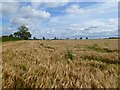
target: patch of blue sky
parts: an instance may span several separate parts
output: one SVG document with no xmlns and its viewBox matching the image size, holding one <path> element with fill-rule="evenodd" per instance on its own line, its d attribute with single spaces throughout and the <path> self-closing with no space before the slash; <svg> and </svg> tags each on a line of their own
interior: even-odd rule
<svg viewBox="0 0 120 90">
<path fill-rule="evenodd" d="M 2 25 L 4 26 L 8 26 L 10 24 L 9 20 L 10 19 L 4 16 L 2 16 Z"/>
<path fill-rule="evenodd" d="M 31 2 L 20 2 L 20 5 L 21 7 L 26 6 L 31 6 Z"/>
<path fill-rule="evenodd" d="M 68 7 L 70 5 L 77 4 L 75 5 L 80 5 L 81 8 L 86 8 L 97 4 L 101 4 L 97 2 L 69 2 Z"/>
</svg>

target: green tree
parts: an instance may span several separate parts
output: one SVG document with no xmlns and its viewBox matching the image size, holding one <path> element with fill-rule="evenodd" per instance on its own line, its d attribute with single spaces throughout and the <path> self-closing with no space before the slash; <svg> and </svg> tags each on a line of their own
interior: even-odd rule
<svg viewBox="0 0 120 90">
<path fill-rule="evenodd" d="M 55 40 L 58 38 L 54 37 L 54 41 Z"/>
<path fill-rule="evenodd" d="M 43 37 L 43 40 L 45 40 L 45 37 Z"/>
<path fill-rule="evenodd" d="M 77 40 L 77 38 L 74 39 Z"/>
<path fill-rule="evenodd" d="M 25 40 L 26 40 L 31 37 L 31 35 L 29 31 L 28 33 L 28 29 L 25 25 L 21 25 L 18 29 L 19 31 L 14 33 L 15 38 L 16 37 L 23 38 Z"/>
<path fill-rule="evenodd" d="M 82 37 L 79 38 L 82 39 Z"/>
<path fill-rule="evenodd" d="M 88 39 L 88 37 L 85 38 Z"/>
<path fill-rule="evenodd" d="M 13 37 L 12 33 L 11 35 L 10 33 L 9 37 Z"/>
<path fill-rule="evenodd" d="M 19 32 L 15 32 L 14 35 L 15 37 L 19 37 L 19 34 L 18 36 Z"/>
<path fill-rule="evenodd" d="M 36 37 L 33 37 L 34 40 L 36 40 Z"/>
</svg>

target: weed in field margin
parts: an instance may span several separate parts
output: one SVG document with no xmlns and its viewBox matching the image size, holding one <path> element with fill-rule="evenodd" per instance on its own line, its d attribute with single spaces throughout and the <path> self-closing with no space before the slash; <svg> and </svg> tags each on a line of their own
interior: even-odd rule
<svg viewBox="0 0 120 90">
<path fill-rule="evenodd" d="M 117 51 L 115 50 L 111 50 L 107 48 L 103 48 L 103 49 L 98 48 L 100 51 L 105 52 L 111 53 Z"/>
<path fill-rule="evenodd" d="M 89 47 L 92 49 L 99 47 L 98 46 L 96 43 L 91 46 Z"/>
<path fill-rule="evenodd" d="M 79 44 L 78 44 L 73 47 L 77 48 L 81 48 Z"/>
<path fill-rule="evenodd" d="M 102 70 L 106 70 L 107 68 L 106 64 L 94 62 L 94 60 L 90 62 L 90 66 L 101 69 Z"/>
<path fill-rule="evenodd" d="M 79 57 L 82 58 L 86 60 L 92 60 L 104 63 L 113 64 L 118 64 L 119 66 L 120 62 L 120 61 L 113 61 L 105 58 L 92 55 L 86 55 Z"/>
<path fill-rule="evenodd" d="M 107 48 L 99 48 L 97 44 L 93 44 L 93 45 L 86 47 L 89 49 L 90 49 L 100 52 L 105 52 L 110 53 L 115 52 L 115 50 L 111 50 Z"/>
<path fill-rule="evenodd" d="M 65 58 L 68 59 L 73 60 L 73 56 L 72 51 L 67 48 L 67 52 L 65 54 Z"/>
<path fill-rule="evenodd" d="M 108 46 L 108 43 L 103 43 L 107 46 Z"/>
<path fill-rule="evenodd" d="M 38 41 L 38 43 L 40 46 L 45 44 L 41 43 L 43 42 Z"/>
<path fill-rule="evenodd" d="M 54 49 L 54 47 L 48 45 L 46 46 L 45 47 L 45 48 L 52 49 Z"/>
</svg>

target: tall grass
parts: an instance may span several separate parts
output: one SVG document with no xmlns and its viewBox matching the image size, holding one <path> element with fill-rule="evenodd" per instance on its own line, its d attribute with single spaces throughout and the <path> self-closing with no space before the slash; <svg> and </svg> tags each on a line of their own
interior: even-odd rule
<svg viewBox="0 0 120 90">
<path fill-rule="evenodd" d="M 99 56 L 93 55 L 85 55 L 80 57 L 83 58 L 85 60 L 92 60 L 104 63 L 111 64 L 120 64 L 120 61 L 116 60 L 111 60 L 107 58 Z"/>
<path fill-rule="evenodd" d="M 109 53 L 116 52 L 113 50 L 108 49 L 110 48 L 102 48 L 98 47 L 98 45 L 97 44 L 93 44 L 93 45 L 86 47 L 89 49 L 94 50 L 100 52 L 102 52 L 107 53 L 105 52 Z"/>
</svg>

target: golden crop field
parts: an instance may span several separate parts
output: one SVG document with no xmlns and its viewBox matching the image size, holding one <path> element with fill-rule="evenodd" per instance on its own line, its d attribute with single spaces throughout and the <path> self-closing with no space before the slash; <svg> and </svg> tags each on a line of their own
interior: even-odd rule
<svg viewBox="0 0 120 90">
<path fill-rule="evenodd" d="M 2 82 L 2 87 L 5 88 L 117 88 L 118 86 L 118 65 L 119 67 L 118 60 L 118 40 L 106 39 L 102 39 L 98 40 L 33 40 L 9 42 L 2 43 L 2 77 L 3 75 Z"/>
</svg>

